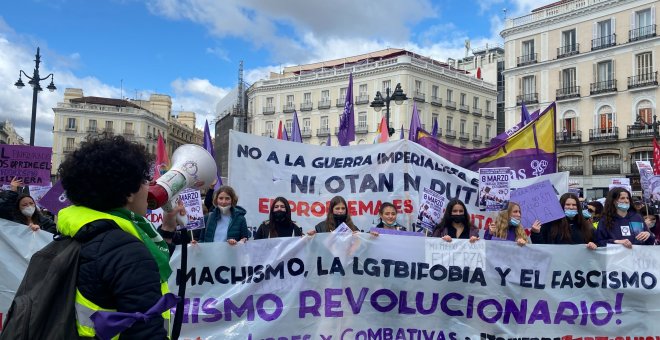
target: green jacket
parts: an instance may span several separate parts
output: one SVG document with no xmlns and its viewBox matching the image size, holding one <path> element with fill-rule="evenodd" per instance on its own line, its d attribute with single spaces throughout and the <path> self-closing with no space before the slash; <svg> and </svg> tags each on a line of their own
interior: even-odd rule
<svg viewBox="0 0 660 340">
<path fill-rule="evenodd" d="M 243 238 L 249 238 L 249 233 L 245 217 L 246 210 L 239 206 L 231 207 L 231 221 L 228 228 L 227 236 L 227 240 L 232 239 L 239 241 Z M 202 232 L 200 239 L 203 242 L 214 242 L 215 230 L 216 230 L 218 221 L 222 216 L 219 208 L 215 207 L 210 214 L 207 221 L 206 227 Z"/>
</svg>

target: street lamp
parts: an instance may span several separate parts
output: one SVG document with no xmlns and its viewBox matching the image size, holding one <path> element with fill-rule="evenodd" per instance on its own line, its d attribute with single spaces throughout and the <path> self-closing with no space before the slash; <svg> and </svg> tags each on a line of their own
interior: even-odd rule
<svg viewBox="0 0 660 340">
<path fill-rule="evenodd" d="M 386 96 L 384 99 L 378 90 L 374 99 L 370 104 L 370 107 L 374 108 L 375 112 L 379 112 L 384 105 L 386 108 L 386 123 L 388 127 L 388 132 L 389 136 L 393 135 L 395 131 L 394 128 L 390 127 L 390 101 L 394 100 L 397 105 L 401 105 L 403 101 L 408 99 L 406 95 L 403 91 L 400 83 L 398 83 L 393 93 L 390 96 L 390 90 L 389 86 L 386 90 Z"/>
<path fill-rule="evenodd" d="M 21 75 L 23 75 L 30 80 L 28 82 L 33 88 L 32 113 L 31 121 L 30 140 L 30 146 L 34 146 L 35 128 L 36 123 L 36 119 L 37 101 L 38 93 L 43 90 L 40 85 L 40 81 L 46 80 L 51 77 L 51 82 L 46 88 L 51 92 L 55 91 L 56 87 L 54 84 L 54 76 L 52 73 L 47 76 L 41 79 L 39 74 L 40 54 L 40 50 L 38 47 L 37 49 L 34 72 L 32 77 L 29 76 L 22 70 L 19 71 L 19 77 L 18 81 L 14 85 L 19 89 L 23 88 L 25 85 L 22 80 Z"/>
</svg>

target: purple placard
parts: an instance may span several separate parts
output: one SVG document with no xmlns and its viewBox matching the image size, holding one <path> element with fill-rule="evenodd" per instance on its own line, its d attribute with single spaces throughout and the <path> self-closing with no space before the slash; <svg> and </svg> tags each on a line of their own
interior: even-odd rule
<svg viewBox="0 0 660 340">
<path fill-rule="evenodd" d="M 530 228 L 536 219 L 542 223 L 546 223 L 566 216 L 560 204 L 555 190 L 549 180 L 546 180 L 535 184 L 512 191 L 510 201 L 520 205 L 522 216 L 522 225 L 526 228 Z"/>
<path fill-rule="evenodd" d="M 0 145 L 0 184 L 9 184 L 14 177 L 23 181 L 23 185 L 30 185 L 45 186 L 51 183 L 50 179 L 52 151 L 53 148 L 18 145 Z"/>
<path fill-rule="evenodd" d="M 60 210 L 73 204 L 67 198 L 63 188 L 61 182 L 58 181 L 41 199 L 39 202 L 40 205 L 45 208 L 52 212 L 53 214 L 57 214 Z"/>
<path fill-rule="evenodd" d="M 370 232 L 376 232 L 380 234 L 400 235 L 407 236 L 413 236 L 422 237 L 426 236 L 424 234 L 419 232 L 405 231 L 398 230 L 392 229 L 378 228 L 374 227 L 370 229 Z"/>
</svg>

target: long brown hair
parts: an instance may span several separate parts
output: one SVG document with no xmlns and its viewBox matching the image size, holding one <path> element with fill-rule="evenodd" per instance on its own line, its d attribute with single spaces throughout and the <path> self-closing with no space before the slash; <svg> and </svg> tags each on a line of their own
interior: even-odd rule
<svg viewBox="0 0 660 340">
<path fill-rule="evenodd" d="M 605 226 L 610 231 L 614 224 L 614 220 L 618 217 L 617 210 L 617 205 L 616 201 L 620 198 L 621 194 L 625 192 L 628 195 L 629 199 L 632 197 L 629 191 L 620 187 L 616 187 L 618 188 L 614 188 L 608 192 L 603 210 L 603 216 L 605 219 Z"/>
<path fill-rule="evenodd" d="M 270 206 L 269 219 L 267 226 L 268 233 L 270 238 L 277 238 L 278 236 L 275 225 L 273 215 L 273 211 L 274 207 L 277 202 L 281 202 L 284 204 L 286 215 L 285 219 L 283 222 L 284 225 L 289 225 L 293 224 L 291 217 L 291 208 L 288 200 L 283 197 L 276 197 L 272 202 Z"/>
<path fill-rule="evenodd" d="M 463 223 L 465 231 L 469 234 L 473 227 L 470 218 L 467 208 L 461 200 L 457 199 L 452 199 L 447 205 L 445 211 L 441 220 L 436 226 L 433 231 L 433 237 L 442 237 L 443 230 L 447 228 L 452 225 L 451 217 L 454 206 L 459 205 L 464 209 L 463 218 L 464 216 L 465 223 Z"/>
<path fill-rule="evenodd" d="M 357 227 L 353 224 L 348 207 L 346 201 L 343 197 L 339 196 L 334 196 L 330 201 L 329 206 L 327 211 L 326 224 L 327 228 L 330 232 L 334 231 L 337 225 L 334 219 L 333 208 L 340 203 L 344 204 L 346 208 L 346 219 L 345 224 L 353 231 L 357 231 Z"/>
<path fill-rule="evenodd" d="M 567 200 L 572 198 L 576 202 L 578 214 L 574 218 L 581 230 L 584 236 L 586 242 L 593 242 L 593 227 L 584 219 L 580 205 L 579 199 L 574 193 L 565 193 L 560 198 L 559 202 L 563 210 Z M 559 235 L 564 242 L 571 242 L 571 235 L 569 222 L 567 217 L 564 217 L 551 223 L 550 237 L 553 241 Z"/>
<path fill-rule="evenodd" d="M 506 210 L 500 211 L 496 218 L 495 223 L 497 230 L 494 236 L 495 236 L 501 239 L 506 239 L 507 237 L 511 215 L 512 210 L 517 206 L 520 210 L 520 205 L 514 202 L 510 201 Z M 527 238 L 521 222 L 515 229 L 516 239 L 522 238 L 526 240 Z"/>
</svg>

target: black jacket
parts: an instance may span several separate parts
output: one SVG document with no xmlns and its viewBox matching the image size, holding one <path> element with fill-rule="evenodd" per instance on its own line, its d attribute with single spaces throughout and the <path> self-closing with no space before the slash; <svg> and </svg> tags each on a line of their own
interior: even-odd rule
<svg viewBox="0 0 660 340">
<path fill-rule="evenodd" d="M 135 237 L 121 230 L 114 222 L 110 221 L 95 227 L 85 226 L 77 233 L 83 243 L 81 249 L 79 274 L 77 282 L 78 289 L 84 297 L 103 308 L 114 309 L 120 312 L 145 312 L 155 304 L 162 296 L 160 288 L 160 277 L 157 265 L 153 257 L 142 242 Z M 150 319 L 147 323 L 136 322 L 133 326 L 121 333 L 120 339 L 167 339 L 167 332 L 164 326 L 164 320 L 161 316 Z"/>
<path fill-rule="evenodd" d="M 530 236 L 532 243 L 537 244 L 584 244 L 588 243 L 588 236 L 584 234 L 583 230 L 577 223 L 576 219 L 567 219 L 569 225 L 571 240 L 564 240 L 560 235 L 556 235 L 553 239 L 551 232 L 554 225 L 559 223 L 562 220 L 542 224 L 541 229 L 539 233 L 531 232 Z M 591 235 L 591 239 L 593 239 L 593 235 Z"/>
<path fill-rule="evenodd" d="M 277 235 L 276 237 L 289 237 L 302 236 L 302 229 L 292 222 L 290 225 L 274 225 Z M 270 224 L 268 220 L 262 223 L 254 234 L 254 239 L 257 240 L 262 239 L 266 239 L 270 238 L 269 236 Z"/>
</svg>

